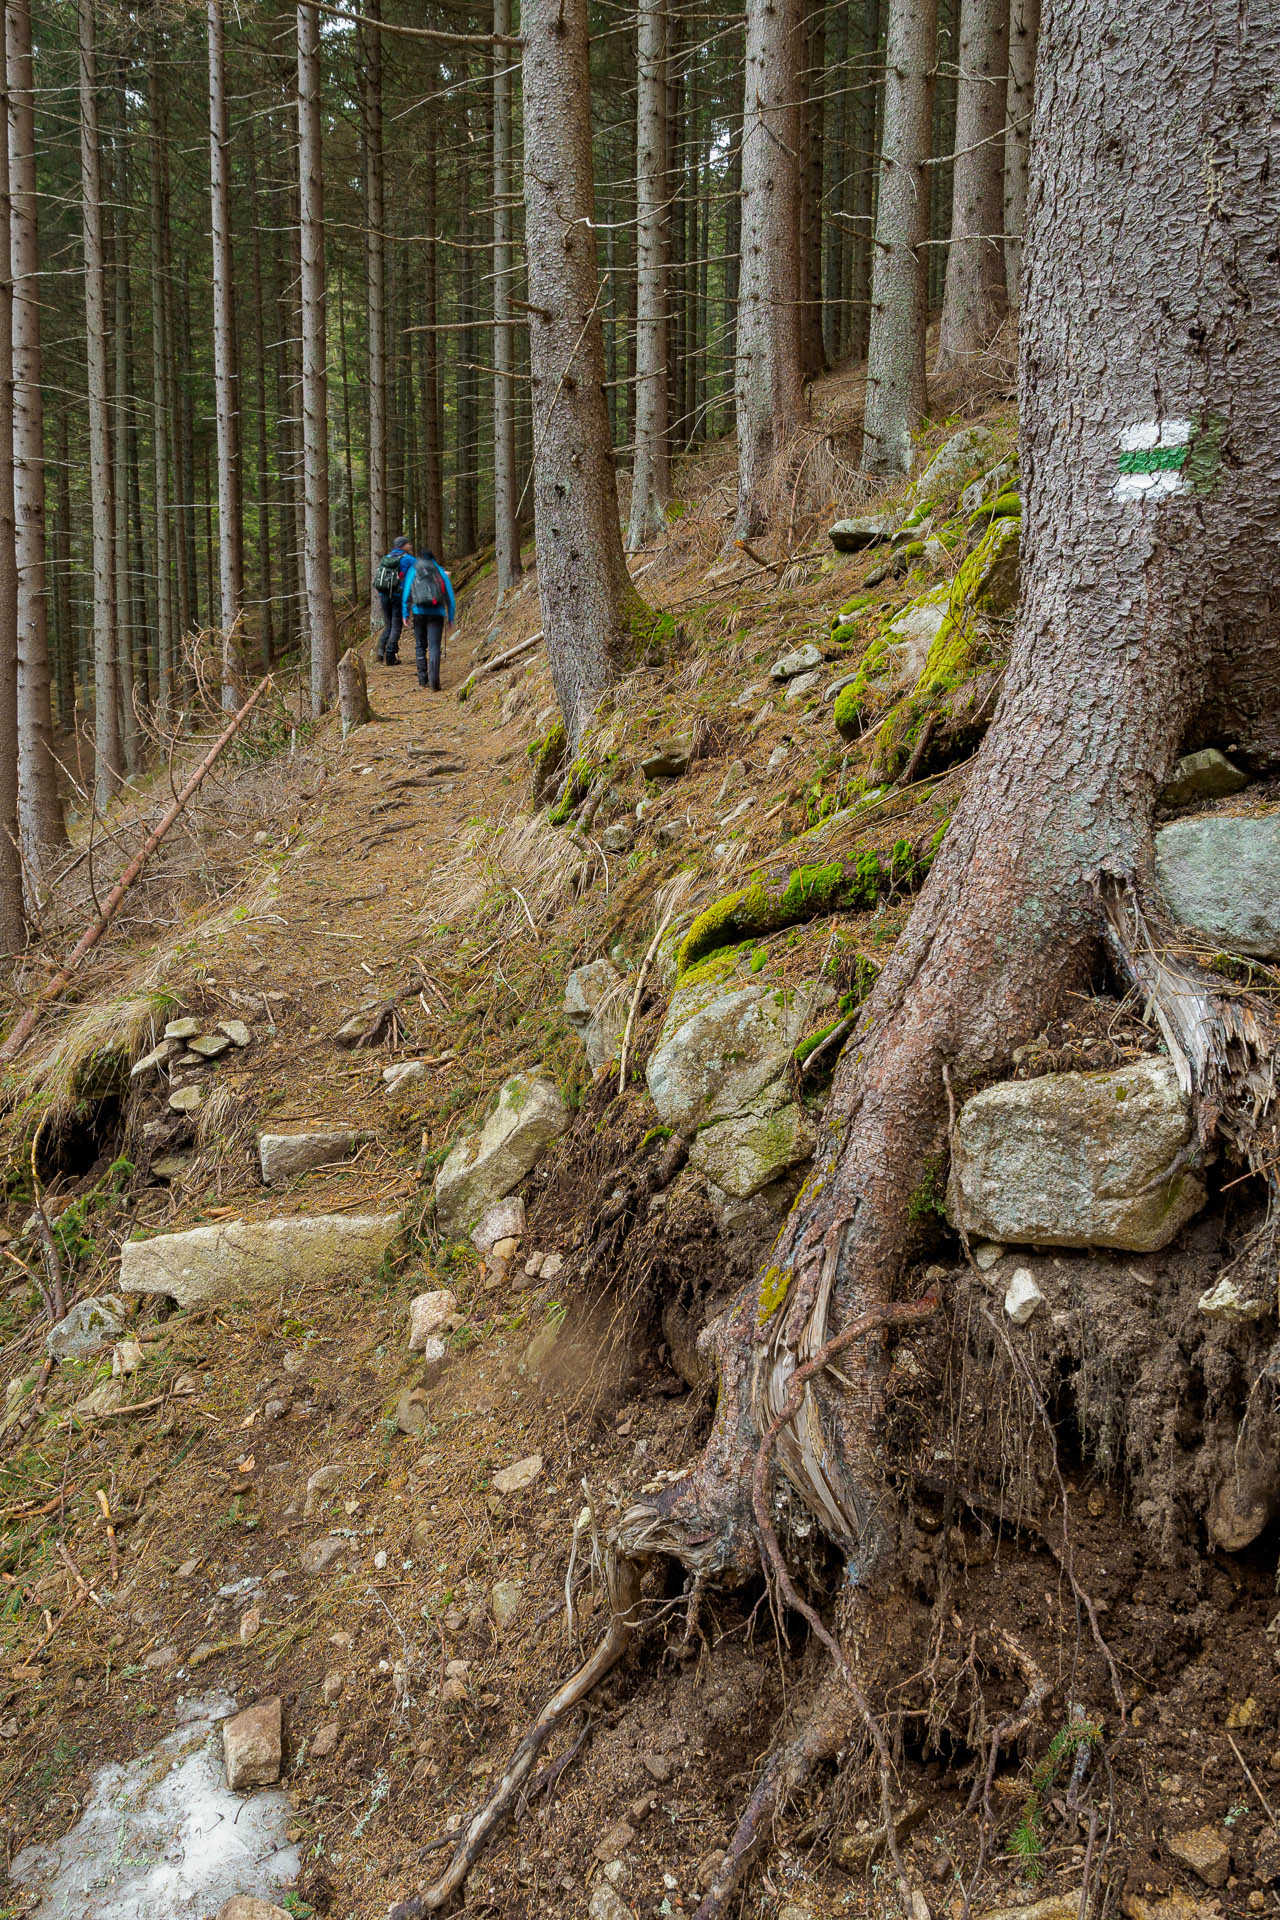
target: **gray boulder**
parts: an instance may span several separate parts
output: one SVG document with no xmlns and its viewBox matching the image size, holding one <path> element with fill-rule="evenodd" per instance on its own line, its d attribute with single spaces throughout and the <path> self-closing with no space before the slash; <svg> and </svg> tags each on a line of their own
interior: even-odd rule
<svg viewBox="0 0 1280 1920">
<path fill-rule="evenodd" d="M 789 706 L 797 704 L 811 694 L 816 694 L 821 685 L 822 676 L 820 671 L 815 670 L 800 675 L 791 679 L 787 687 L 784 703 Z"/>
<path fill-rule="evenodd" d="M 1186 818 L 1159 829 L 1155 838 L 1157 876 L 1171 913 L 1180 924 L 1199 930 L 1225 949 L 1265 959 L 1280 959 L 1280 812 L 1254 818 L 1221 815 Z"/>
<path fill-rule="evenodd" d="M 1238 791 L 1248 784 L 1248 776 L 1217 748 L 1206 748 L 1185 756 L 1178 761 L 1170 780 L 1160 795 L 1160 805 L 1167 807 L 1177 807 L 1225 796 Z"/>
<path fill-rule="evenodd" d="M 758 1193 L 787 1172 L 811 1158 L 816 1142 L 815 1130 L 801 1107 L 793 1102 L 770 1109 L 766 1093 L 766 1111 L 741 1113 L 700 1128 L 690 1149 L 689 1162 L 719 1189 L 737 1199 L 746 1199 Z"/>
<path fill-rule="evenodd" d="M 795 1046 L 812 1024 L 814 993 L 784 993 L 762 978 L 740 986 L 727 986 L 723 980 L 695 984 L 674 993 L 658 1041 L 645 1068 L 648 1087 L 663 1123 L 691 1136 L 709 1121 L 762 1111 L 759 1097 L 782 1080 Z M 784 1103 L 785 1093 L 779 1088 L 778 1106 Z"/>
<path fill-rule="evenodd" d="M 770 669 L 772 679 L 777 682 L 786 682 L 819 669 L 822 665 L 822 654 L 817 646 L 810 643 L 777 658 Z"/>
<path fill-rule="evenodd" d="M 986 465 L 996 445 L 997 437 L 990 428 L 975 426 L 959 431 L 944 443 L 916 483 L 914 493 L 919 500 L 931 500 L 950 492 Z"/>
<path fill-rule="evenodd" d="M 691 743 L 682 739 L 662 744 L 654 749 L 640 762 L 640 770 L 645 779 L 668 779 L 680 777 L 687 771 L 692 755 Z"/>
<path fill-rule="evenodd" d="M 316 1167 L 351 1158 L 368 1134 L 342 1129 L 293 1134 L 262 1134 L 259 1139 L 261 1177 L 266 1185 L 279 1184 L 299 1176 Z"/>
<path fill-rule="evenodd" d="M 118 1296 L 109 1294 L 84 1299 L 74 1304 L 61 1321 L 52 1327 L 45 1336 L 46 1351 L 57 1360 L 78 1359 L 91 1356 L 111 1345 L 124 1330 L 127 1316 L 126 1304 Z"/>
<path fill-rule="evenodd" d="M 600 958 L 574 970 L 567 978 L 564 1000 L 564 1012 L 567 1023 L 584 1043 L 589 1068 L 595 1080 L 606 1073 L 617 1055 L 627 1016 L 626 979 L 608 959 Z"/>
<path fill-rule="evenodd" d="M 853 553 L 886 543 L 890 539 L 894 524 L 894 516 L 876 515 L 848 517 L 835 523 L 828 532 L 831 543 L 838 552 Z"/>
<path fill-rule="evenodd" d="M 1111 1072 L 1058 1074 L 992 1085 L 966 1102 L 959 1117 L 947 1204 L 948 1218 L 973 1236 L 1006 1243 L 1070 1247 L 1112 1247 L 1147 1253 L 1164 1247 L 1205 1202 L 1205 1189 L 1194 1170 L 1173 1169 L 1194 1138 L 1194 1125 L 1171 1062 L 1151 1058 Z"/>
<path fill-rule="evenodd" d="M 188 1308 L 259 1291 L 373 1276 L 400 1229 L 399 1213 L 363 1216 L 331 1215 L 222 1223 L 122 1244 L 120 1281 L 123 1292 L 166 1295 Z"/>
<path fill-rule="evenodd" d="M 433 1189 L 437 1219 L 444 1233 L 455 1236 L 465 1233 L 493 1203 L 507 1196 L 526 1176 L 548 1146 L 569 1126 L 569 1113 L 554 1082 L 539 1074 L 517 1074 L 508 1079 L 500 1090 L 496 1106 L 479 1132 L 459 1139 L 438 1171 Z"/>
</svg>

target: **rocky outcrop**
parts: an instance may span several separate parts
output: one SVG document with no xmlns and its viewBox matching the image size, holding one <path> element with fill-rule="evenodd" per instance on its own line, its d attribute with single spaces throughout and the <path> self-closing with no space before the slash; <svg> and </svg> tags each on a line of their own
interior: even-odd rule
<svg viewBox="0 0 1280 1920">
<path fill-rule="evenodd" d="M 748 1199 L 812 1156 L 816 1142 L 815 1130 L 801 1107 L 793 1101 L 774 1108 L 766 1097 L 763 1111 L 739 1113 L 701 1128 L 689 1151 L 689 1163 L 722 1191 L 737 1199 Z"/>
<path fill-rule="evenodd" d="M 503 1083 L 495 1106 L 479 1132 L 457 1141 L 435 1177 L 434 1196 L 437 1219 L 443 1233 L 456 1236 L 468 1231 L 490 1206 L 507 1196 L 526 1177 L 549 1144 L 568 1128 L 569 1115 L 556 1084 L 541 1074 L 516 1074 Z"/>
<path fill-rule="evenodd" d="M 1067 1247 L 1112 1247 L 1149 1253 L 1166 1245 L 1205 1202 L 1205 1189 L 1188 1161 L 1194 1142 L 1194 1124 L 1170 1062 L 1151 1059 L 1110 1072 L 1061 1074 L 995 1084 L 964 1103 L 957 1127 L 947 1211 L 952 1224 L 963 1224 L 971 1236 L 1007 1243 Z"/>
<path fill-rule="evenodd" d="M 1280 812 L 1257 817 L 1215 815 L 1182 819 L 1160 829 L 1155 836 L 1157 878 L 1171 912 L 1179 923 L 1202 933 L 1214 944 L 1233 952 L 1270 960 L 1280 958 L 1280 816 Z"/>
<path fill-rule="evenodd" d="M 616 1058 L 626 1021 L 627 1007 L 625 978 L 608 959 L 600 958 L 575 969 L 567 978 L 564 1000 L 564 1013 L 567 1023 L 583 1042 L 589 1068 L 595 1080 L 603 1076 Z"/>
<path fill-rule="evenodd" d="M 187 1308 L 263 1290 L 370 1277 L 400 1232 L 399 1213 L 363 1216 L 332 1215 L 229 1222 L 122 1244 L 120 1280 L 122 1292 L 165 1295 Z"/>
</svg>

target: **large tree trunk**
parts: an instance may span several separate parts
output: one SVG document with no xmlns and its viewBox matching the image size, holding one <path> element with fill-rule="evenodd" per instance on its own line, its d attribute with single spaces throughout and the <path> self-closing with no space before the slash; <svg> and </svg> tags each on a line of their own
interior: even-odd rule
<svg viewBox="0 0 1280 1920">
<path fill-rule="evenodd" d="M 827 24 L 825 8 L 809 9 L 801 27 L 804 50 L 804 71 L 801 77 L 802 127 L 800 308 L 799 317 L 801 368 L 806 381 L 822 374 L 824 363 L 823 324 L 823 161 L 827 100 L 826 42 Z"/>
<path fill-rule="evenodd" d="M 862 468 L 870 474 L 907 473 L 911 465 L 913 432 L 918 426 L 926 406 L 925 340 L 927 317 L 924 245 L 928 236 L 929 208 L 928 164 L 931 144 L 933 75 L 937 34 L 937 0 L 891 0 L 885 75 L 882 154 L 873 261 Z"/>
<path fill-rule="evenodd" d="M 13 424 L 18 630 L 19 811 L 23 849 L 30 878 L 40 881 L 49 856 L 67 842 L 53 755 L 47 627 L 40 264 L 38 236 L 32 38 L 30 0 L 9 0 L 8 15 L 9 144 L 13 297 Z"/>
<path fill-rule="evenodd" d="M 516 452 L 516 338 L 513 326 L 512 161 L 513 129 L 512 92 L 512 49 L 502 42 L 511 36 L 513 0 L 494 0 L 493 23 L 498 42 L 493 51 L 493 194 L 494 436 L 494 496 L 496 583 L 499 599 L 521 579 L 522 567 L 517 516 L 519 497 Z"/>
<path fill-rule="evenodd" d="M 223 0 L 207 0 L 214 373 L 218 484 L 219 588 L 221 641 L 221 706 L 234 712 L 241 702 L 240 635 L 244 601 L 243 529 L 241 503 L 241 424 L 234 307 L 230 193 L 230 157 L 225 75 Z"/>
<path fill-rule="evenodd" d="M 1280 474 L 1280 286 L 1271 252 L 1280 218 L 1280 177 L 1269 156 L 1280 77 L 1280 22 L 1218 0 L 1208 9 L 1146 0 L 1120 37 L 1109 0 L 1051 0 L 1045 11 L 1025 271 L 1020 389 L 1027 514 L 1024 590 L 1000 709 L 925 889 L 841 1060 L 816 1170 L 770 1258 L 772 1313 L 759 1331 L 759 1292 L 749 1288 L 715 1331 L 722 1383 L 713 1435 L 695 1472 L 629 1518 L 623 1544 L 674 1552 L 691 1567 L 747 1570 L 756 1558 L 747 1481 L 760 1434 L 797 1364 L 839 1327 L 892 1299 L 902 1283 L 911 1193 L 948 1152 L 948 1070 L 957 1090 L 1009 1067 L 1012 1049 L 1036 1034 L 1099 964 L 1110 897 L 1136 896 L 1153 909 L 1152 820 L 1157 797 L 1180 748 L 1223 730 L 1254 769 L 1280 765 L 1280 550 L 1270 535 Z M 778 1462 L 864 1582 L 890 1564 L 896 1524 L 875 1449 L 887 1350 L 876 1332 L 840 1359 L 841 1381 L 815 1378 L 779 1449 Z M 1247 1134 L 1253 1093 L 1225 1075 L 1212 1049 L 1186 1062 L 1205 1124 Z M 1180 981 L 1221 1035 L 1227 1020 L 1205 976 Z M 1159 141 L 1144 134 L 1144 102 L 1163 102 Z M 1205 152 L 1213 153 L 1213 196 L 1204 194 Z"/>
<path fill-rule="evenodd" d="M 173 578 L 173 423 L 167 259 L 169 212 L 168 128 L 164 81 L 164 44 L 158 32 L 151 36 L 149 87 L 151 145 L 150 166 L 150 280 L 152 372 L 152 440 L 157 589 L 156 610 L 157 699 L 162 716 L 167 713 L 175 692 L 178 640 Z"/>
<path fill-rule="evenodd" d="M 638 15 L 638 84 L 636 158 L 637 214 L 637 287 L 634 462 L 627 546 L 634 553 L 663 526 L 670 489 L 668 400 L 669 385 L 668 260 L 669 204 L 671 189 L 667 143 L 667 58 L 668 20 L 666 0 L 644 0 Z"/>
<path fill-rule="evenodd" d="M 17 954 L 24 945 L 25 923 L 18 817 L 18 589 L 13 452 L 13 272 L 8 253 L 0 262 L 0 958 Z M 8 136 L 9 85 L 6 66 L 1 72 L 5 136 L 0 142 L 0 236 L 8 237 L 11 222 Z M 3 21 L 7 49 L 7 16 Z"/>
<path fill-rule="evenodd" d="M 104 232 L 111 265 L 109 322 L 113 365 L 112 384 L 111 433 L 115 630 L 115 673 L 123 769 L 130 774 L 138 769 L 139 731 L 134 694 L 133 632 L 129 550 L 129 419 L 133 404 L 130 388 L 129 324 L 128 213 L 126 96 L 122 86 L 108 87 L 111 124 L 109 148 L 111 167 L 110 204 L 104 215 Z"/>
<path fill-rule="evenodd" d="M 369 0 L 366 9 L 371 25 L 363 36 L 364 62 L 363 119 L 365 190 L 367 349 L 368 357 L 368 437 L 369 553 L 375 563 L 389 544 L 387 513 L 387 375 L 385 171 L 383 146 L 381 0 Z M 371 613 L 376 624 L 381 613 L 376 591 L 371 597 Z"/>
<path fill-rule="evenodd" d="M 304 452 L 304 574 L 310 638 L 312 712 L 318 717 L 332 705 L 336 694 L 337 632 L 331 577 L 328 451 L 326 308 L 323 184 L 321 156 L 319 33 L 317 7 L 302 0 L 297 9 L 298 99 L 298 165 L 301 263 L 301 399 Z"/>
<path fill-rule="evenodd" d="M 1040 0 L 1010 0 L 1007 108 L 1004 160 L 1004 219 L 1006 284 L 1009 306 L 1016 309 L 1020 300 L 1020 276 L 1029 171 L 1031 122 L 1034 94 L 1034 78 L 1040 18 Z"/>
<path fill-rule="evenodd" d="M 740 270 L 735 391 L 738 450 L 737 536 L 748 539 L 760 531 L 766 516 L 765 492 L 775 461 L 802 412 L 804 405 L 799 307 L 801 285 L 800 234 L 801 117 L 799 72 L 802 43 L 799 0 L 748 0 L 742 158 Z"/>
<path fill-rule="evenodd" d="M 79 79 L 82 213 L 84 258 L 91 510 L 92 528 L 95 745 L 95 789 L 99 808 L 104 808 L 120 782 L 122 770 L 121 735 L 115 649 L 117 616 L 114 567 L 113 478 L 111 458 L 108 341 L 94 0 L 79 0 Z"/>
<path fill-rule="evenodd" d="M 586 0 L 527 0 L 524 10 L 525 185 L 532 383 L 535 431 L 535 527 L 541 612 L 553 680 L 569 738 L 575 741 L 600 694 L 630 656 L 634 642 L 631 620 L 639 606 L 624 562 L 606 403 L 594 221 Z"/>
<path fill-rule="evenodd" d="M 959 371 L 990 344 L 1005 311 L 1003 131 L 1005 127 L 1010 0 L 962 0 L 951 228 L 936 371 Z"/>
</svg>

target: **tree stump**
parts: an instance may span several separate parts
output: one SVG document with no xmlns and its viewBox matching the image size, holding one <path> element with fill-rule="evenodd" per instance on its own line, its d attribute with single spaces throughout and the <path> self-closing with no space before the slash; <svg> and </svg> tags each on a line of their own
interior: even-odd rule
<svg viewBox="0 0 1280 1920">
<path fill-rule="evenodd" d="M 353 730 L 370 722 L 373 717 L 368 698 L 366 667 L 360 652 L 354 645 L 344 653 L 338 664 L 338 687 L 342 732 L 344 739 Z"/>
</svg>

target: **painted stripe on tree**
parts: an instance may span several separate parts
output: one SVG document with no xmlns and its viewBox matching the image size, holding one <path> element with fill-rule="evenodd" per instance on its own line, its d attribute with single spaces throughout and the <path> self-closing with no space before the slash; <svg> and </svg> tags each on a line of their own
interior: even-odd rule
<svg viewBox="0 0 1280 1920">
<path fill-rule="evenodd" d="M 1159 498 L 1186 490 L 1185 468 L 1192 440 L 1193 422 L 1187 417 L 1134 423 L 1122 430 L 1119 437 L 1117 460 L 1118 475 L 1113 488 L 1114 497 L 1123 500 Z"/>
</svg>

